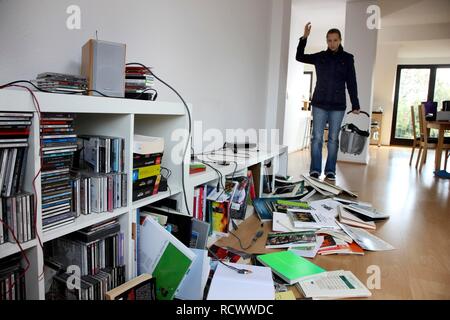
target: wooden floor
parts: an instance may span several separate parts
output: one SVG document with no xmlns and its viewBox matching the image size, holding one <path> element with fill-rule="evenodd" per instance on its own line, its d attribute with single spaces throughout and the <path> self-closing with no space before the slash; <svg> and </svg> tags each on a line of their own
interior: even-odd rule
<svg viewBox="0 0 450 320">
<path fill-rule="evenodd" d="M 409 165 L 410 148 L 382 147 L 370 146 L 370 163 L 366 165 L 337 163 L 337 184 L 358 192 L 360 200 L 370 202 L 377 208 L 392 215 L 386 222 L 378 223 L 374 233 L 394 246 L 396 250 L 385 252 L 366 252 L 365 256 L 318 256 L 313 261 L 327 270 L 350 269 L 364 284 L 368 278 L 367 268 L 372 265 L 379 266 L 381 273 L 381 289 L 372 291 L 374 299 L 450 299 L 450 180 L 438 179 L 433 176 L 434 158 L 433 151 L 429 153 L 427 162 L 421 174 Z M 309 150 L 291 153 L 289 157 L 289 174 L 295 176 L 308 171 L 310 161 Z"/>
</svg>

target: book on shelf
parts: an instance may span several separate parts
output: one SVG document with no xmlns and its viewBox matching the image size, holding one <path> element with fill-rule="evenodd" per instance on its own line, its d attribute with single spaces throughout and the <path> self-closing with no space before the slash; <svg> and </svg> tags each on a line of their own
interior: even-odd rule
<svg viewBox="0 0 450 320">
<path fill-rule="evenodd" d="M 164 142 L 165 144 L 164 138 L 160 137 L 155 137 L 140 135 L 134 135 L 133 146 L 133 153 L 144 155 L 156 154 L 160 154 L 164 152 Z"/>
<path fill-rule="evenodd" d="M 135 135 L 134 137 L 133 154 L 133 167 L 132 180 L 133 184 L 132 189 L 132 200 L 135 201 L 143 199 L 157 194 L 162 186 L 162 177 L 161 173 L 162 165 L 162 160 L 164 149 L 164 138 Z M 164 185 L 167 185 L 167 180 L 164 180 Z"/>
<path fill-rule="evenodd" d="M 192 163 L 191 161 L 189 168 L 189 173 L 192 174 L 206 171 L 206 165 L 202 163 L 198 162 L 197 162 Z"/>
<path fill-rule="evenodd" d="M 246 216 L 247 205 L 250 199 L 249 189 L 250 187 L 250 182 L 248 176 L 240 176 L 232 178 L 232 180 L 238 183 L 237 188 L 231 200 L 230 215 L 232 219 L 237 219 L 244 220 Z"/>
<path fill-rule="evenodd" d="M 231 217 L 230 215 L 231 203 L 235 193 L 238 187 L 238 182 L 234 181 L 227 180 L 225 183 L 225 189 L 219 188 L 213 188 L 207 197 L 208 213 L 209 218 L 207 220 L 211 225 L 211 232 L 220 235 L 227 235 L 229 230 Z"/>
<path fill-rule="evenodd" d="M 372 294 L 356 276 L 351 271 L 337 270 L 338 271 L 333 271 L 321 273 L 314 277 L 306 280 L 301 280 L 296 285 L 306 298 L 321 299 L 340 299 L 347 298 L 370 297 Z"/>
<path fill-rule="evenodd" d="M 287 283 L 289 284 L 293 284 L 303 279 L 325 272 L 325 270 L 306 259 L 297 255 L 291 251 L 281 251 L 257 256 L 257 260 L 265 266 L 270 267 L 272 271 Z"/>
</svg>

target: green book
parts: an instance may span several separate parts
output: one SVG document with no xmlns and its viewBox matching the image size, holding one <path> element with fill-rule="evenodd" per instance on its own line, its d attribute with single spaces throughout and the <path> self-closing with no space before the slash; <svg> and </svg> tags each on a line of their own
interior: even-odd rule
<svg viewBox="0 0 450 320">
<path fill-rule="evenodd" d="M 178 288 L 189 269 L 192 262 L 192 260 L 171 243 L 169 241 L 161 257 L 152 274 L 153 277 L 156 278 L 156 292 L 157 300 L 172 300 Z"/>
<path fill-rule="evenodd" d="M 281 205 L 284 205 L 290 207 L 297 207 L 303 209 L 311 209 L 310 205 L 306 202 L 298 201 L 280 200 L 277 200 L 277 203 Z"/>
<path fill-rule="evenodd" d="M 325 270 L 306 259 L 301 257 L 290 251 L 282 251 L 261 255 L 256 258 L 264 265 L 271 268 L 273 272 L 279 276 L 285 281 L 289 284 L 293 284 L 297 282 L 303 278 L 314 275 L 320 273 L 325 272 Z"/>
</svg>

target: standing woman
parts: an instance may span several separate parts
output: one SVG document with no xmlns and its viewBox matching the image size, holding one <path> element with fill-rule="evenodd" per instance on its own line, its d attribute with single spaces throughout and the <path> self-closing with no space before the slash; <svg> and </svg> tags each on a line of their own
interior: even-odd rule
<svg viewBox="0 0 450 320">
<path fill-rule="evenodd" d="M 301 38 L 297 49 L 296 60 L 304 63 L 313 64 L 316 70 L 317 80 L 312 100 L 313 130 L 311 148 L 311 155 L 310 176 L 319 178 L 322 172 L 322 149 L 324 130 L 328 122 L 328 142 L 327 146 L 328 154 L 324 173 L 329 181 L 335 181 L 337 156 L 339 145 L 339 135 L 340 129 L 346 108 L 346 102 L 345 87 L 347 86 L 352 106 L 353 113 L 359 114 L 360 108 L 357 91 L 357 86 L 353 55 L 344 51 L 341 42 L 341 32 L 337 29 L 330 29 L 327 33 L 326 38 L 328 47 L 327 50 L 312 54 L 305 54 L 304 52 L 308 37 L 311 30 L 311 23 L 309 22 L 305 25 L 304 34 Z"/>
</svg>

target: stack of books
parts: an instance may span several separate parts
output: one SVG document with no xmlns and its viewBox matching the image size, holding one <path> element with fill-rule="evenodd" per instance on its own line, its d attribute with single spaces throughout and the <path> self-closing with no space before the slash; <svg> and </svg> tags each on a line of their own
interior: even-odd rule
<svg viewBox="0 0 450 320">
<path fill-rule="evenodd" d="M 70 170 L 72 163 L 74 154 L 77 149 L 77 140 L 73 126 L 74 116 L 70 114 L 58 114 L 46 113 L 41 115 L 41 122 L 40 126 L 41 136 L 42 165 L 41 172 L 43 230 L 45 231 L 75 222 L 75 217 L 71 209 L 72 197 L 72 193 L 70 181 Z"/>
<path fill-rule="evenodd" d="M 202 163 L 191 163 L 189 168 L 190 170 L 190 174 L 192 174 L 206 171 L 206 165 Z"/>
<path fill-rule="evenodd" d="M 46 72 L 38 74 L 37 78 L 35 81 L 37 86 L 41 89 L 52 92 L 57 93 L 83 93 L 88 89 L 86 77 L 78 75 L 62 74 L 60 73 Z"/>
<path fill-rule="evenodd" d="M 127 66 L 125 72 L 126 79 L 125 80 L 125 97 L 130 98 L 141 98 L 145 100 L 152 100 L 152 92 L 146 92 L 153 88 L 154 84 L 154 77 L 146 68 L 137 66 Z"/>
<path fill-rule="evenodd" d="M 127 174 L 123 172 L 124 168 L 124 139 L 117 137 L 82 135 L 78 135 L 78 157 L 71 174 L 71 182 L 73 199 L 72 204 L 73 210 L 77 215 L 82 214 L 86 214 L 106 212 L 112 212 L 113 210 L 127 205 Z"/>
<path fill-rule="evenodd" d="M 135 201 L 157 194 L 158 192 L 161 179 L 161 166 L 164 147 L 164 140 L 163 138 L 134 135 L 133 168 L 133 175 L 132 179 L 133 183 L 133 190 L 132 195 L 133 201 Z"/>
<path fill-rule="evenodd" d="M 34 238 L 34 196 L 28 193 L 23 193 L 22 188 L 23 181 L 26 172 L 28 147 L 28 140 L 33 113 L 16 113 L 0 112 L 0 218 L 4 222 L 0 226 L 0 244 L 9 241 L 15 243 L 16 241 L 10 231 L 13 230 L 14 234 L 19 242 L 24 242 Z"/>
<path fill-rule="evenodd" d="M 324 240 L 318 252 L 319 255 L 343 254 L 347 255 L 351 254 L 352 255 L 364 255 L 364 250 L 356 243 L 352 241 L 349 243 L 339 238 L 328 235 L 324 235 Z"/>
</svg>

